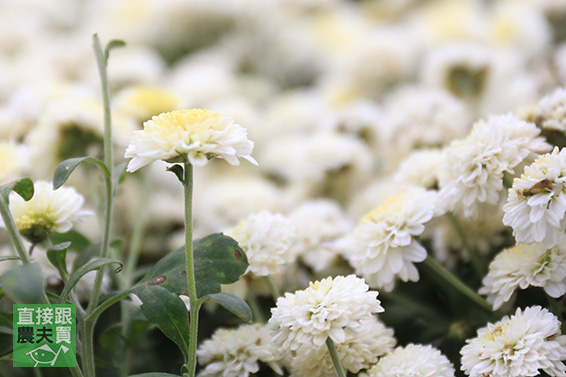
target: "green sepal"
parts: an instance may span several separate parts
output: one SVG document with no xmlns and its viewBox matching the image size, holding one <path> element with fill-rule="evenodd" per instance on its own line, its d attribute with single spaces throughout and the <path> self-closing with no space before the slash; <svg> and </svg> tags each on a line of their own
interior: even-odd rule
<svg viewBox="0 0 566 377">
<path fill-rule="evenodd" d="M 175 175 L 182 184 L 184 181 L 184 168 L 183 166 L 179 164 L 176 164 L 166 168 L 166 170 L 171 172 L 175 174 Z"/>
</svg>

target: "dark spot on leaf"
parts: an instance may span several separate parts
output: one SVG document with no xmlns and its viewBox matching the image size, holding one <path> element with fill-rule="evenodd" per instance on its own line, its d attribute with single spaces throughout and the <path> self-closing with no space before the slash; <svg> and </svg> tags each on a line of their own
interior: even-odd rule
<svg viewBox="0 0 566 377">
<path fill-rule="evenodd" d="M 187 290 L 186 289 L 183 293 L 183 295 L 188 296 L 189 294 Z"/>
<path fill-rule="evenodd" d="M 181 274 L 184 275 L 187 273 L 186 270 L 184 270 L 180 271 Z"/>
<path fill-rule="evenodd" d="M 148 285 L 157 285 L 163 283 L 166 279 L 167 278 L 163 275 L 154 279 L 149 282 L 148 281 Z"/>
<path fill-rule="evenodd" d="M 234 249 L 234 254 L 237 260 L 240 260 L 242 257 L 242 253 L 240 251 L 236 249 L 235 251 Z"/>
</svg>

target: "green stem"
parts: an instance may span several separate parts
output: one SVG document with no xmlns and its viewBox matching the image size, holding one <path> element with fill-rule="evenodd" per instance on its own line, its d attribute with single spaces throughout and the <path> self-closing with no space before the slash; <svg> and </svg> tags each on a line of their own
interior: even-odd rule
<svg viewBox="0 0 566 377">
<path fill-rule="evenodd" d="M 82 372 L 78 366 L 74 366 L 76 367 L 69 367 L 70 372 L 73 377 L 83 377 L 83 376 Z"/>
<path fill-rule="evenodd" d="M 246 300 L 248 303 L 252 312 L 252 315 L 255 322 L 264 323 L 265 323 L 265 318 L 263 314 L 256 295 L 252 291 L 248 289 L 248 292 L 246 296 Z"/>
<path fill-rule="evenodd" d="M 4 199 L 0 197 L 0 215 L 1 215 L 10 238 L 15 248 L 17 253 L 23 264 L 30 263 L 30 259 L 24 246 L 12 216 L 9 210 L 9 206 Z"/>
<path fill-rule="evenodd" d="M 428 255 L 424 262 L 428 267 L 440 276 L 458 290 L 472 300 L 487 310 L 491 312 L 493 307 L 489 304 L 486 300 L 473 290 L 470 288 L 434 259 Z"/>
<path fill-rule="evenodd" d="M 112 224 L 114 189 L 113 178 L 114 170 L 111 120 L 110 99 L 110 91 L 107 76 L 107 60 L 101 46 L 97 35 L 93 35 L 93 48 L 95 53 L 101 84 L 104 109 L 104 162 L 109 171 L 108 176 L 105 176 L 105 207 L 103 223 L 103 238 L 101 252 L 101 257 L 107 257 L 109 253 Z M 87 377 L 95 377 L 93 333 L 97 317 L 93 317 L 89 315 L 97 308 L 105 268 L 101 268 L 97 271 L 90 301 L 86 310 L 87 317 L 82 326 L 82 356 L 82 360 L 84 372 Z"/>
<path fill-rule="evenodd" d="M 81 336 L 81 344 L 80 342 L 82 367 L 86 377 L 95 377 L 94 349 L 93 341 L 94 323 L 88 320 L 83 321 L 79 321 L 79 333 Z"/>
<path fill-rule="evenodd" d="M 334 343 L 330 337 L 328 337 L 326 341 L 326 343 L 336 371 L 338 376 L 339 377 L 346 377 L 346 374 L 340 362 Z"/>
<path fill-rule="evenodd" d="M 473 266 L 476 273 L 480 278 L 484 276 L 486 272 L 483 264 L 476 251 L 470 245 L 466 234 L 462 228 L 460 223 L 456 217 L 451 213 L 446 213 L 457 234 L 460 239 L 465 250 Z"/>
<path fill-rule="evenodd" d="M 269 275 L 268 276 L 264 276 L 264 279 L 268 286 L 270 290 L 272 296 L 275 302 L 277 302 L 277 299 L 282 296 L 279 290 L 273 282 Z"/>
<path fill-rule="evenodd" d="M 145 215 L 150 191 L 149 189 L 151 185 L 150 174 L 145 173 L 142 177 L 142 189 L 141 193 L 140 204 L 137 208 L 128 255 L 126 260 L 122 278 L 117 280 L 121 291 L 125 291 L 132 283 L 133 279 L 132 275 L 135 267 L 138 261 L 143 239 L 145 226 Z M 121 309 L 121 333 L 124 339 L 128 339 L 130 330 L 131 319 L 130 312 L 130 303 L 124 300 L 120 301 Z M 121 376 L 126 377 L 129 375 L 130 348 L 126 346 L 121 349 L 120 361 L 121 359 Z"/>
<path fill-rule="evenodd" d="M 192 202 L 193 180 L 193 167 L 187 159 L 184 164 L 184 178 L 183 182 L 184 188 L 185 216 L 185 247 L 187 279 L 190 304 L 189 339 L 189 344 L 187 352 L 188 356 L 186 367 L 190 377 L 194 377 L 196 369 L 196 353 L 198 342 L 198 312 L 199 308 L 196 289 L 193 254 L 192 229 Z"/>
</svg>

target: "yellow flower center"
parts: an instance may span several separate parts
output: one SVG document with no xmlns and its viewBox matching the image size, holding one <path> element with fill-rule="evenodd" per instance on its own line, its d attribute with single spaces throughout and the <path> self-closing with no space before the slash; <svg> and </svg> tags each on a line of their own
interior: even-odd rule
<svg viewBox="0 0 566 377">
<path fill-rule="evenodd" d="M 367 214 L 361 219 L 361 223 L 365 223 L 372 222 L 377 223 L 382 221 L 401 211 L 403 206 L 404 193 L 399 193 L 390 198 L 373 210 Z"/>
<path fill-rule="evenodd" d="M 152 118 L 153 121 L 160 126 L 171 128 L 181 127 L 189 130 L 192 126 L 201 124 L 207 121 L 220 119 L 223 115 L 206 109 L 189 109 L 187 110 L 180 110 L 163 113 Z"/>
</svg>

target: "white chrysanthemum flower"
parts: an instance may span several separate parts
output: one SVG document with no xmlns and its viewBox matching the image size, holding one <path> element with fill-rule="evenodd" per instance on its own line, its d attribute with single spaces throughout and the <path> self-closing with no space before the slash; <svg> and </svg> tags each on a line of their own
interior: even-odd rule
<svg viewBox="0 0 566 377">
<path fill-rule="evenodd" d="M 362 321 L 363 331 L 352 333 L 346 333 L 346 342 L 336 345 L 336 350 L 341 364 L 345 370 L 353 373 L 357 373 L 362 369 L 366 369 L 377 362 L 379 357 L 391 351 L 395 345 L 396 341 L 393 335 L 393 330 L 384 326 L 377 318 L 371 318 Z M 322 346 L 318 347 L 311 344 L 304 344 L 296 351 L 296 355 L 291 359 L 291 377 L 336 377 L 336 371 L 331 358 L 327 346 Z"/>
<path fill-rule="evenodd" d="M 558 88 L 552 93 L 542 98 L 534 110 L 534 116 L 540 124 L 543 129 L 558 130 L 556 131 L 566 132 L 566 88 Z"/>
<path fill-rule="evenodd" d="M 266 363 L 278 373 L 283 374 L 270 341 L 269 327 L 256 324 L 252 325 L 242 325 L 235 329 L 217 329 L 210 339 L 204 341 L 197 350 L 198 361 L 202 368 L 198 375 L 200 377 L 247 377 L 252 373 L 258 372 L 261 363 Z"/>
<path fill-rule="evenodd" d="M 135 131 L 133 139 L 127 148 L 125 154 L 125 158 L 132 158 L 127 167 L 127 172 L 133 172 L 156 160 L 174 161 L 187 157 L 191 164 L 197 166 L 203 166 L 207 164 L 209 158 L 217 157 L 225 159 L 230 165 L 239 165 L 239 157 L 244 158 L 252 163 L 257 164 L 251 155 L 254 143 L 247 139 L 246 130 L 234 122 L 232 118 L 204 109 L 191 109 L 189 110 L 179 110 L 161 114 L 144 123 L 144 129 Z"/>
<path fill-rule="evenodd" d="M 397 348 L 392 352 L 381 358 L 376 365 L 369 370 L 369 377 L 452 377 L 456 374 L 453 366 L 448 359 L 438 350 L 430 345 L 420 345 L 410 344 L 406 346 Z"/>
<path fill-rule="evenodd" d="M 75 189 L 68 187 L 62 187 L 57 190 L 53 190 L 50 183 L 41 181 L 34 182 L 34 197 L 27 202 L 15 192 L 10 193 L 10 202 L 9 206 L 17 228 L 22 235 L 32 242 L 36 243 L 42 241 L 52 232 L 66 232 L 70 230 L 73 223 L 88 215 L 93 213 L 90 211 L 80 210 L 85 200 Z M 2 226 L 5 226 L 2 220 Z"/>
<path fill-rule="evenodd" d="M 436 204 L 436 194 L 420 188 L 413 188 L 391 198 L 364 217 L 361 222 L 348 237 L 351 241 L 351 248 L 346 255 L 357 274 L 365 278 L 369 285 L 389 291 L 393 289 L 396 277 L 404 281 L 418 281 L 419 277 L 418 271 L 414 264 L 425 260 L 427 254 L 424 248 L 414 237 L 421 235 L 425 229 L 424 224 L 434 217 Z"/>
<path fill-rule="evenodd" d="M 351 221 L 343 212 L 339 205 L 333 201 L 321 199 L 306 202 L 294 209 L 289 218 L 295 226 L 297 233 L 297 238 L 293 247 L 302 260 L 304 262 L 315 271 L 320 271 L 327 267 L 336 259 L 337 255 L 330 247 L 327 247 L 327 243 L 336 239 L 344 234 L 352 228 Z"/>
<path fill-rule="evenodd" d="M 256 276 L 267 276 L 276 274 L 282 271 L 285 265 L 293 262 L 297 255 L 291 247 L 296 237 L 295 228 L 290 220 L 280 214 L 272 214 L 267 211 L 263 211 L 256 214 L 250 215 L 242 221 L 232 230 L 226 233 L 230 236 L 235 239 L 246 254 L 249 265 L 246 272 L 250 272 Z"/>
<path fill-rule="evenodd" d="M 439 149 L 422 149 L 414 151 L 410 154 L 400 163 L 399 167 L 393 177 L 395 182 L 411 186 L 419 186 L 428 189 L 438 188 L 440 170 L 445 161 L 445 154 Z"/>
<path fill-rule="evenodd" d="M 551 147 L 538 136 L 540 132 L 535 125 L 518 119 L 511 114 L 497 116 L 490 116 L 487 121 L 482 120 L 474 124 L 473 130 L 467 138 L 453 142 L 446 150 L 446 164 L 440 175 L 440 185 L 448 210 L 454 210 L 460 213 L 465 217 L 478 217 L 479 210 L 482 204 L 494 205 L 498 203 L 503 187 L 503 177 L 505 172 L 513 173 L 513 169 L 533 154 L 547 152 Z"/>
<path fill-rule="evenodd" d="M 509 301 L 518 288 L 525 289 L 531 286 L 542 287 L 549 296 L 556 298 L 561 297 L 566 291 L 566 247 L 561 244 L 549 250 L 541 242 L 529 245 L 520 244 L 504 250 L 498 254 L 490 264 L 488 273 L 483 280 L 483 287 L 479 289 L 479 294 L 488 295 L 487 299 L 493 306 L 494 310 L 499 309 L 504 303 Z"/>
<path fill-rule="evenodd" d="M 557 146 L 552 153 L 543 155 L 538 158 L 530 165 L 526 167 L 520 178 L 515 178 L 512 186 L 509 190 L 509 197 L 503 208 L 504 212 L 503 223 L 513 228 L 513 234 L 518 242 L 525 243 L 543 242 L 546 248 L 551 248 L 557 244 L 560 238 L 564 234 L 566 207 L 566 148 L 559 151 Z"/>
<path fill-rule="evenodd" d="M 539 306 L 534 306 L 522 310 L 518 308 L 515 314 L 510 317 L 506 316 L 500 321 L 494 324 L 490 323 L 477 331 L 477 337 L 466 341 L 468 344 L 461 349 L 462 361 L 462 370 L 471 377 L 518 377 L 539 375 L 541 369 L 551 376 L 566 376 L 566 366 L 563 362 L 566 358 L 566 336 L 561 335 L 560 322 L 554 314 Z"/>
<path fill-rule="evenodd" d="M 339 276 L 334 279 L 330 277 L 310 284 L 307 289 L 286 294 L 277 300 L 276 307 L 271 309 L 272 315 L 269 321 L 273 336 L 272 341 L 277 345 L 292 351 L 297 350 L 302 344 L 312 344 L 316 346 L 324 346 L 327 338 L 331 338 L 335 344 L 343 344 L 347 339 L 347 333 L 352 332 L 364 331 L 362 320 L 370 318 L 375 313 L 383 312 L 384 310 L 377 299 L 378 291 L 368 291 L 369 287 L 363 280 L 354 275 L 344 276 Z"/>
</svg>

